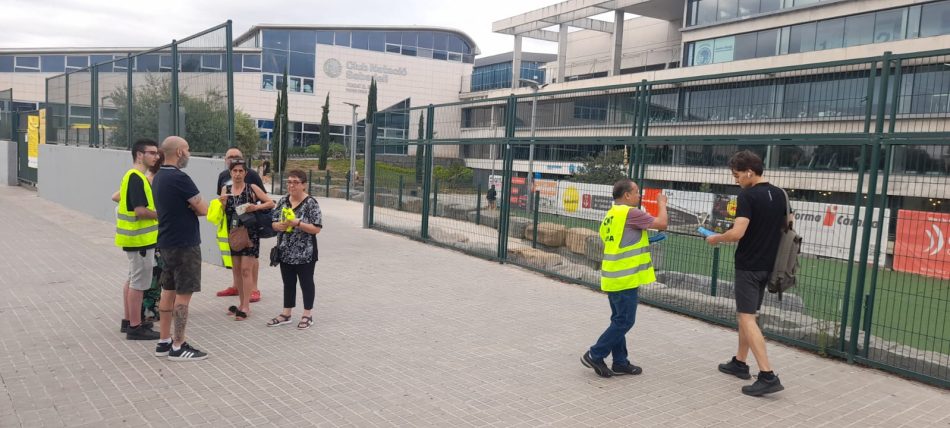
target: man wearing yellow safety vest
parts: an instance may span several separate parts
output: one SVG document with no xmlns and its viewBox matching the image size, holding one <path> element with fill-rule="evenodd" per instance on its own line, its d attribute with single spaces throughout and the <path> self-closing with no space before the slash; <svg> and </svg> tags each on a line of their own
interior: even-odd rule
<svg viewBox="0 0 950 428">
<path fill-rule="evenodd" d="M 152 330 L 150 325 L 142 324 L 141 310 L 144 292 L 150 288 L 155 260 L 155 249 L 157 242 L 158 228 L 157 215 L 150 182 L 144 173 L 159 160 L 157 142 L 147 139 L 140 139 L 133 144 L 131 152 L 134 163 L 132 168 L 125 173 L 121 183 L 117 210 L 115 244 L 126 252 L 129 262 L 128 278 L 123 287 L 124 317 L 121 328 L 126 334 L 127 340 L 157 340 L 160 334 Z"/>
<path fill-rule="evenodd" d="M 613 193 L 614 203 L 607 213 L 600 226 L 600 236 L 604 244 L 604 253 L 601 266 L 601 290 L 607 293 L 611 311 L 611 323 L 597 341 L 581 358 L 582 364 L 593 369 L 600 377 L 610 377 L 614 375 L 636 375 L 642 373 L 642 369 L 629 361 L 625 335 L 634 325 L 638 301 L 638 287 L 656 281 L 649 250 L 648 229 L 665 230 L 668 224 L 667 197 L 662 194 L 657 195 L 658 213 L 656 218 L 636 207 L 640 204 L 639 188 L 632 180 L 625 178 L 614 184 Z M 604 360 L 608 354 L 612 354 L 613 364 L 609 369 Z"/>
</svg>

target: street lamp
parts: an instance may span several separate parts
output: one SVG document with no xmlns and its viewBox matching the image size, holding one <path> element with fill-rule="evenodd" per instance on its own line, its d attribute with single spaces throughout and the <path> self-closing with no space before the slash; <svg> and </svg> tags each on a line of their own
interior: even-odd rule
<svg viewBox="0 0 950 428">
<path fill-rule="evenodd" d="M 352 117 L 352 131 L 350 149 L 350 167 L 348 175 L 349 179 L 348 185 L 351 191 L 355 188 L 355 181 L 354 176 L 356 169 L 356 153 L 357 131 L 357 114 L 356 109 L 360 106 L 357 104 L 348 102 L 344 102 L 344 104 L 351 106 L 353 110 Z"/>
<path fill-rule="evenodd" d="M 533 166 L 535 142 L 534 144 L 537 101 L 539 89 L 544 88 L 548 84 L 540 84 L 536 80 L 519 78 L 519 82 L 526 84 L 531 88 L 533 93 L 530 126 L 530 134 L 531 138 L 529 146 L 529 150 L 528 171 L 526 183 L 528 192 L 528 211 L 532 210 L 534 193 L 533 182 L 534 171 Z"/>
</svg>

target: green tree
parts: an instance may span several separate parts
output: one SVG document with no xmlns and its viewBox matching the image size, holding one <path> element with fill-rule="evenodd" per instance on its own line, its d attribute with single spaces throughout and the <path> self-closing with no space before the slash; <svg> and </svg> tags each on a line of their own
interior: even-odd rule
<svg viewBox="0 0 950 428">
<path fill-rule="evenodd" d="M 366 123 L 368 125 L 374 123 L 374 116 L 377 111 L 377 85 L 375 79 L 376 78 L 372 78 L 368 96 L 367 104 Z"/>
<path fill-rule="evenodd" d="M 424 162 L 424 153 L 425 147 L 422 143 L 425 137 L 425 132 L 424 113 L 420 115 L 418 127 L 418 141 L 421 143 L 416 145 L 415 164 L 415 177 L 416 183 L 421 183 L 423 174 Z"/>
<path fill-rule="evenodd" d="M 320 138 L 319 142 L 320 146 L 320 155 L 318 163 L 318 170 L 327 170 L 327 159 L 330 147 L 330 141 L 331 139 L 329 129 L 330 126 L 329 121 L 329 94 L 328 92 L 324 106 L 322 108 L 322 115 L 320 129 Z"/>
<path fill-rule="evenodd" d="M 606 184 L 611 185 L 626 176 L 623 166 L 624 157 L 623 150 L 610 150 L 606 154 L 600 153 L 588 156 L 578 170 L 574 177 L 574 181 L 586 183 Z"/>
<path fill-rule="evenodd" d="M 237 110 L 235 113 L 235 132 L 236 144 L 247 158 L 252 158 L 258 153 L 260 138 L 259 132 L 253 119 L 247 113 Z"/>
<path fill-rule="evenodd" d="M 278 177 L 285 172 L 286 161 L 289 150 L 288 114 L 287 75 L 287 71 L 285 68 L 282 84 L 280 82 L 274 122 L 272 157 L 272 163 L 276 172 L 278 173 Z"/>
</svg>

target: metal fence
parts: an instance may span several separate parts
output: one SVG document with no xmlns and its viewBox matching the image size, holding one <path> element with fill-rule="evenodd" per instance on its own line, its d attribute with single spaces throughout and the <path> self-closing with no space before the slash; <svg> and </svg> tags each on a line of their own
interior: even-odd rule
<svg viewBox="0 0 950 428">
<path fill-rule="evenodd" d="M 150 138 L 160 142 L 169 135 L 181 135 L 189 141 L 191 151 L 196 155 L 222 154 L 234 141 L 234 113 L 232 23 L 228 22 L 163 46 L 135 54 L 115 55 L 112 59 L 46 79 L 47 143 L 86 145 L 94 147 L 129 148 L 135 139 Z"/>
<path fill-rule="evenodd" d="M 734 327 L 733 247 L 708 247 L 696 231 L 697 225 L 722 230 L 732 226 L 737 190 L 725 161 L 739 149 L 751 149 L 765 158 L 767 179 L 788 190 L 804 240 L 800 285 L 780 301 L 768 295 L 760 319 L 767 336 L 826 354 L 879 367 L 939 385 L 950 386 L 950 102 L 950 51 L 934 51 L 689 78 L 651 81 L 573 91 L 545 92 L 414 108 L 401 112 L 410 117 L 404 139 L 385 138 L 376 131 L 369 159 L 373 167 L 368 181 L 372 226 L 599 289 L 601 244 L 595 229 L 612 201 L 608 188 L 619 175 L 639 181 L 647 210 L 660 190 L 670 197 L 671 226 L 666 240 L 652 246 L 659 283 L 644 287 L 641 296 L 647 303 Z M 498 198 L 493 207 L 485 197 L 494 183 Z"/>
</svg>

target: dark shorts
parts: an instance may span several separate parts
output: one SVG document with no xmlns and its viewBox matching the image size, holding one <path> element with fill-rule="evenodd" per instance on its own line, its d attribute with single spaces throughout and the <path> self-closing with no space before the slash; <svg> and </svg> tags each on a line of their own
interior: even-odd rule
<svg viewBox="0 0 950 428">
<path fill-rule="evenodd" d="M 763 301 L 766 287 L 770 274 L 768 271 L 752 271 L 736 270 L 735 277 L 735 291 L 736 309 L 738 313 L 755 314 L 760 308 Z"/>
<path fill-rule="evenodd" d="M 180 294 L 189 294 L 201 291 L 201 253 L 200 246 L 179 248 L 165 248 L 161 249 L 164 266 L 159 282 L 163 290 L 174 291 Z"/>
</svg>

